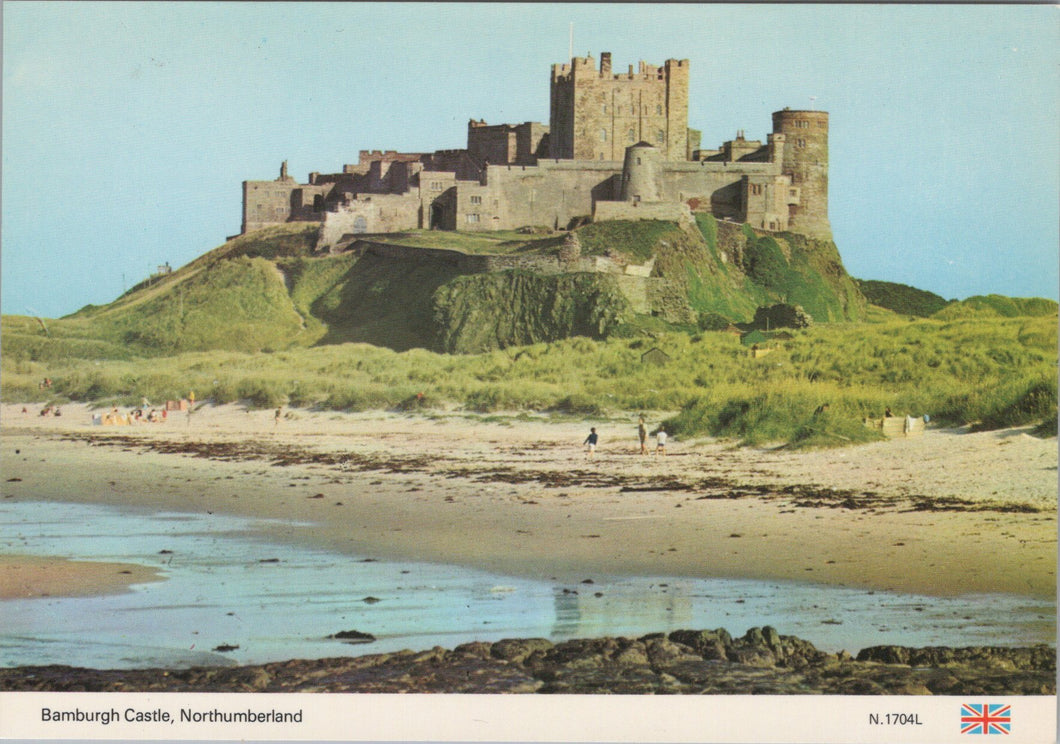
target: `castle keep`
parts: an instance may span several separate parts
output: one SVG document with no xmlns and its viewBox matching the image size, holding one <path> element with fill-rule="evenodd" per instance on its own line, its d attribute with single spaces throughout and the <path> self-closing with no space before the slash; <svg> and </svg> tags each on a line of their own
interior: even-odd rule
<svg viewBox="0 0 1060 744">
<path fill-rule="evenodd" d="M 828 213 L 828 113 L 820 111 L 776 111 L 766 142 L 746 139 L 742 131 L 716 149 L 701 149 L 699 132 L 688 127 L 689 61 L 669 59 L 660 68 L 640 62 L 636 71 L 613 73 L 610 53 L 603 53 L 598 68 L 592 56 L 573 58 L 569 64 L 552 65 L 550 122 L 490 125 L 480 119 L 468 122 L 466 148 L 422 153 L 361 150 L 358 163 L 344 166 L 341 173 L 310 173 L 308 183 L 300 184 L 288 175 L 285 162 L 276 181 L 244 181 L 242 233 L 290 221 L 320 222 L 319 249 L 334 247 L 353 235 L 419 229 L 484 231 L 536 226 L 562 229 L 588 219 L 688 219 L 695 210 L 769 231 L 791 231 L 830 240 Z"/>
</svg>

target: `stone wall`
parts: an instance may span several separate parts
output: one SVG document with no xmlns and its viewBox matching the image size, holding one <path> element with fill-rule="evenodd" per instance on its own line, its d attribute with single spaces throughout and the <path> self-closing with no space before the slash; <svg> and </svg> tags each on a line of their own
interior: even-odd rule
<svg viewBox="0 0 1060 744">
<path fill-rule="evenodd" d="M 693 218 L 689 207 L 686 203 L 668 202 L 635 202 L 601 201 L 596 203 L 593 214 L 593 221 L 624 220 L 652 220 L 686 222 L 691 222 Z"/>
<path fill-rule="evenodd" d="M 291 221 L 319 221 L 323 215 L 314 210 L 316 205 L 314 197 L 328 193 L 330 186 L 317 186 L 300 185 L 293 179 L 279 179 L 271 181 L 243 181 L 243 213 L 241 223 L 241 234 L 266 227 Z"/>
<path fill-rule="evenodd" d="M 339 207 L 337 211 L 326 213 L 318 236 L 317 250 L 329 249 L 337 245 L 346 234 L 398 232 L 405 230 L 417 229 L 420 224 L 420 200 L 418 192 L 405 195 L 387 194 L 375 194 L 353 200 Z"/>
<path fill-rule="evenodd" d="M 545 160 L 534 166 L 489 166 L 486 170 L 484 199 L 496 199 L 497 226 L 502 229 L 512 229 L 525 226 L 546 226 L 552 228 L 565 228 L 575 217 L 587 217 L 591 215 L 594 201 L 613 199 L 617 180 L 622 168 L 621 163 L 609 161 L 598 163 Z M 466 224 L 461 229 L 493 229 L 480 221 L 477 228 Z"/>
</svg>

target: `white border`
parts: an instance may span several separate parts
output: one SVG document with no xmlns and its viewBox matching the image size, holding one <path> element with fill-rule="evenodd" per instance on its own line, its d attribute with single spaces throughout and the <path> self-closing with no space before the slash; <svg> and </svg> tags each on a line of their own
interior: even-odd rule
<svg viewBox="0 0 1060 744">
<path fill-rule="evenodd" d="M 4 739 L 186 741 L 227 740 L 286 741 L 324 740 L 358 742 L 424 741 L 437 742 L 675 742 L 749 742 L 798 744 L 932 742 L 975 742 L 981 739 L 960 734 L 961 703 L 1004 703 L 1012 706 L 1011 731 L 1004 742 L 1038 744 L 1057 741 L 1057 700 L 1055 696 L 761 696 L 443 695 L 172 693 L 0 693 L 0 735 Z M 173 723 L 59 723 L 42 721 L 42 708 L 66 711 L 117 710 L 123 719 L 126 710 L 169 711 Z M 197 710 L 303 712 L 301 724 L 180 723 L 181 708 Z"/>
</svg>

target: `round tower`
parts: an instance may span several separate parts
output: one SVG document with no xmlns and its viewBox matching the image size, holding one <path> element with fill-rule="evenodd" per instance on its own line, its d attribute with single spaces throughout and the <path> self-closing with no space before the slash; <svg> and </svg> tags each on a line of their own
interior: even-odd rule
<svg viewBox="0 0 1060 744">
<path fill-rule="evenodd" d="M 626 148 L 622 179 L 621 201 L 635 201 L 654 202 L 659 201 L 659 175 L 665 156 L 664 151 L 646 142 L 642 141 Z"/>
<path fill-rule="evenodd" d="M 829 116 L 827 112 L 812 110 L 793 110 L 786 108 L 773 114 L 773 134 L 784 134 L 784 142 L 781 156 L 782 172 L 792 177 L 792 187 L 799 189 L 799 204 L 789 206 L 789 230 L 820 238 L 831 239 L 831 230 L 828 215 L 828 132 Z"/>
</svg>

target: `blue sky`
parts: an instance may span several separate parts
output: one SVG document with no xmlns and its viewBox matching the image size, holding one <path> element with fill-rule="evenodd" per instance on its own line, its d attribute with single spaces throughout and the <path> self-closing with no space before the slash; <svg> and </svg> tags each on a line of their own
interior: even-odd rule
<svg viewBox="0 0 1060 744">
<path fill-rule="evenodd" d="M 333 4 L 20 2 L 3 3 L 3 103 L 2 312 L 58 317 L 89 303 L 106 303 L 165 263 L 180 266 L 239 232 L 242 181 L 275 178 L 283 159 L 300 182 L 312 171 L 337 172 L 363 149 L 431 150 L 464 146 L 469 117 L 493 123 L 548 122 L 550 64 L 567 60 L 570 22 L 574 24 L 574 54 L 611 52 L 616 68 L 675 57 L 691 60 L 690 125 L 703 131 L 703 147 L 715 147 L 741 130 L 764 141 L 774 109 L 815 107 L 830 111 L 830 215 L 835 239 L 848 271 L 856 277 L 907 283 L 954 299 L 987 293 L 1054 298 L 1058 295 L 1060 11 L 1050 6 L 788 5 Z"/>
</svg>

